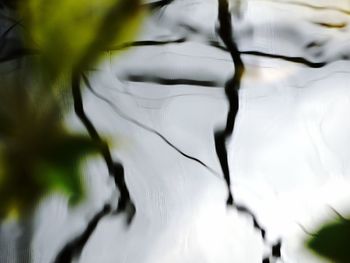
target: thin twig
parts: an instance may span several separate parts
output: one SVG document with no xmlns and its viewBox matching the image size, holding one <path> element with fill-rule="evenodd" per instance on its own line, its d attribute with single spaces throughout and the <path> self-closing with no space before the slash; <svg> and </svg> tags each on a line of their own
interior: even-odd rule
<svg viewBox="0 0 350 263">
<path fill-rule="evenodd" d="M 131 201 L 129 192 L 126 185 L 124 175 L 124 170 L 123 166 L 119 163 L 113 160 L 108 144 L 102 139 L 93 124 L 90 120 L 86 114 L 84 110 L 83 103 L 80 86 L 80 74 L 73 74 L 72 79 L 72 90 L 74 105 L 75 112 L 87 130 L 91 138 L 96 142 L 103 157 L 107 166 L 110 176 L 113 177 L 116 186 L 120 192 L 120 195 L 118 205 L 117 212 L 125 211 L 128 215 L 128 221 L 131 221 L 133 217 L 135 212 L 135 208 L 132 201 Z"/>
</svg>

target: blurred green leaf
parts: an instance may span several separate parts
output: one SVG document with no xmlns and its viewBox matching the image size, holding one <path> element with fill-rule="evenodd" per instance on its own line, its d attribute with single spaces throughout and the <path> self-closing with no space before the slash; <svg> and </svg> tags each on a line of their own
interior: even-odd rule
<svg viewBox="0 0 350 263">
<path fill-rule="evenodd" d="M 0 208 L 0 217 L 6 217 L 11 211 L 16 210 L 20 216 L 24 216 L 30 213 L 41 198 L 47 194 L 54 191 L 62 193 L 69 197 L 70 204 L 74 205 L 84 197 L 84 188 L 81 179 L 80 163 L 83 158 L 92 153 L 97 152 L 97 147 L 88 137 L 70 134 L 62 130 L 58 133 L 50 134 L 40 134 L 44 137 L 32 137 L 32 143 L 23 142 L 22 138 L 12 138 L 19 143 L 12 144 L 11 141 L 3 142 L 0 165 L 0 198 L 2 201 Z M 17 144 L 22 142 L 24 143 L 25 148 Z"/>
<path fill-rule="evenodd" d="M 81 159 L 89 153 L 97 151 L 96 145 L 92 142 L 90 138 L 74 135 L 69 135 L 67 134 L 55 139 L 53 144 L 44 151 L 42 158 L 43 161 L 38 165 L 36 174 L 38 175 L 37 180 L 42 182 L 47 190 L 60 191 L 70 197 L 70 204 L 76 204 L 83 198 L 84 194 L 83 184 L 81 182 L 79 164 Z"/>
<path fill-rule="evenodd" d="M 71 204 L 75 204 L 84 197 L 84 189 L 81 179 L 80 162 L 91 153 L 97 153 L 98 147 L 88 136 L 71 134 L 63 127 L 60 108 L 57 100 L 50 90 L 41 90 L 36 93 L 35 88 L 29 88 L 20 81 L 13 80 L 5 82 L 5 78 L 0 93 L 0 219 L 10 216 L 25 216 L 31 213 L 39 200 L 49 193 L 55 191 L 67 195 Z"/>
<path fill-rule="evenodd" d="M 62 97 L 66 91 L 61 87 L 69 87 L 70 79 L 73 74 L 78 73 L 97 63 L 106 48 L 125 42 L 131 41 L 136 33 L 143 15 L 141 0 L 22 0 L 17 2 L 16 8 L 22 22 L 26 29 L 26 41 L 23 45 L 24 50 L 34 50 L 38 52 L 35 56 L 30 59 L 30 65 L 24 69 L 25 82 L 20 74 L 14 76 L 12 80 L 8 82 L 2 81 L 0 93 L 0 219 L 9 216 L 24 216 L 30 214 L 40 199 L 52 191 L 58 191 L 69 196 L 71 205 L 77 203 L 84 195 L 84 188 L 81 182 L 80 163 L 88 154 L 97 152 L 98 147 L 90 138 L 80 135 L 71 134 L 64 129 L 62 118 Z M 6 53 L 5 60 L 15 58 L 22 54 L 15 50 L 15 53 Z"/>
<path fill-rule="evenodd" d="M 333 262 L 340 263 L 350 263 L 350 220 L 345 219 L 341 219 L 341 220 L 328 223 L 321 227 L 313 238 L 307 242 L 307 246 L 314 251 L 320 255 L 329 259 Z"/>
<path fill-rule="evenodd" d="M 96 62 L 102 50 L 115 42 L 121 42 L 129 40 L 135 34 L 142 16 L 140 0 L 62 0 L 58 1 L 48 0 L 24 0 L 22 6 L 21 13 L 25 20 L 25 24 L 29 26 L 29 35 L 35 42 L 42 53 L 43 61 L 47 70 L 51 77 L 55 78 L 64 74 L 70 74 L 72 71 L 84 69 L 92 64 Z"/>
</svg>

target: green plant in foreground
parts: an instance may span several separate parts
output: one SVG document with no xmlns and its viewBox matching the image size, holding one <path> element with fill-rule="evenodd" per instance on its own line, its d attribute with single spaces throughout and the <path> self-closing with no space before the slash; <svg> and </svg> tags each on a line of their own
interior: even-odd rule
<svg viewBox="0 0 350 263">
<path fill-rule="evenodd" d="M 84 188 L 81 182 L 80 162 L 89 154 L 98 152 L 98 144 L 85 135 L 71 133 L 64 127 L 62 115 L 68 110 L 62 107 L 62 99 L 67 96 L 70 85 L 66 85 L 74 74 L 80 74 L 85 70 L 99 62 L 102 51 L 112 45 L 130 40 L 135 34 L 143 16 L 140 0 L 63 0 L 59 1 L 47 0 L 25 0 L 17 2 L 16 11 L 25 28 L 25 46 L 39 50 L 37 54 L 28 60 L 30 64 L 24 75 L 28 76 L 33 75 L 29 81 L 17 81 L 16 76 L 10 81 L 1 81 L 0 93 L 0 220 L 9 217 L 24 217 L 31 214 L 39 200 L 52 191 L 58 191 L 68 196 L 71 204 L 77 203 L 84 195 Z"/>
<path fill-rule="evenodd" d="M 125 42 L 132 39 L 136 32 L 143 16 L 140 0 L 62 0 L 58 1 L 48 0 L 25 0 L 20 8 L 20 12 L 29 30 L 28 34 L 40 51 L 43 64 L 47 74 L 54 79 L 65 74 L 71 74 L 74 72 L 84 70 L 98 62 L 101 54 L 101 51 L 112 45 Z"/>
<path fill-rule="evenodd" d="M 331 260 L 331 262 L 338 263 L 350 263 L 350 220 L 343 218 L 336 221 L 329 222 L 322 226 L 311 239 L 307 241 L 307 246 L 313 251 L 322 256 Z"/>
<path fill-rule="evenodd" d="M 80 162 L 88 154 L 96 152 L 97 147 L 86 135 L 73 134 L 67 131 L 64 127 L 57 100 L 50 91 L 46 92 L 40 90 L 35 95 L 35 89 L 28 89 L 21 80 L 16 86 L 16 80 L 3 81 L 0 91 L 0 198 L 1 202 L 0 211 L 0 217 L 4 218 L 9 216 L 22 217 L 30 214 L 39 199 L 52 191 L 58 191 L 67 195 L 72 205 L 83 198 L 84 190 L 80 180 Z"/>
</svg>

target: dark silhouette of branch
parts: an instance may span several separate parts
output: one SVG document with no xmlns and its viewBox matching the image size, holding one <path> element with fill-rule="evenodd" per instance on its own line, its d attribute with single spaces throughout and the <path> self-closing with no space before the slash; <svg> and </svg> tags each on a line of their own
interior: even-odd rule
<svg viewBox="0 0 350 263">
<path fill-rule="evenodd" d="M 113 177 L 116 186 L 120 192 L 120 196 L 116 213 L 124 211 L 128 214 L 128 222 L 132 222 L 131 221 L 135 213 L 135 208 L 133 203 L 130 198 L 130 195 L 125 182 L 124 174 L 124 170 L 123 166 L 119 163 L 113 160 L 108 144 L 101 138 L 96 129 L 86 114 L 84 110 L 81 92 L 80 85 L 80 73 L 74 73 L 72 77 L 72 91 L 74 103 L 74 108 L 75 112 L 87 130 L 90 136 L 97 144 L 107 166 L 110 176 Z"/>
<path fill-rule="evenodd" d="M 103 209 L 94 216 L 85 229 L 80 235 L 72 240 L 63 247 L 58 254 L 54 260 L 53 263 L 68 263 L 72 262 L 73 259 L 80 256 L 84 247 L 89 239 L 96 228 L 101 219 L 105 216 L 110 213 L 111 209 L 110 205 L 105 205 Z"/>
<path fill-rule="evenodd" d="M 163 85 L 192 85 L 196 86 L 213 87 L 217 87 L 218 85 L 219 84 L 213 81 L 204 80 L 188 79 L 184 79 L 164 78 L 153 76 L 130 75 L 129 76 L 128 74 L 127 79 L 128 81 L 137 82 L 146 82 L 155 83 Z"/>
<path fill-rule="evenodd" d="M 147 7 L 152 11 L 153 11 L 161 8 L 168 5 L 175 0 L 160 0 L 159 1 L 149 2 L 151 3 L 146 3 L 143 5 Z"/>
<path fill-rule="evenodd" d="M 224 43 L 229 51 L 235 67 L 234 77 L 228 81 L 225 86 L 225 93 L 229 103 L 229 108 L 225 128 L 220 130 L 215 131 L 214 135 L 216 151 L 220 162 L 223 173 L 228 189 L 229 194 L 228 195 L 227 204 L 232 205 L 233 203 L 233 198 L 230 187 L 230 175 L 228 163 L 226 144 L 227 139 L 231 137 L 234 127 L 234 125 L 239 106 L 238 91 L 240 87 L 240 83 L 244 70 L 244 66 L 242 61 L 236 44 L 234 41 L 232 23 L 227 0 L 218 0 L 218 21 L 219 19 L 218 34 Z"/>
<path fill-rule="evenodd" d="M 9 33 L 16 27 L 21 23 L 18 21 L 16 21 L 3 32 L 0 37 L 0 41 L 3 41 L 4 41 L 4 40 Z M 0 50 L 2 49 L 4 44 L 2 43 L 4 42 L 1 42 Z"/>
<path fill-rule="evenodd" d="M 265 240 L 266 235 L 266 231 L 260 224 L 257 219 L 255 215 L 250 209 L 243 205 L 237 204 L 235 204 L 235 209 L 236 207 L 237 211 L 247 214 L 251 216 L 253 220 L 253 224 L 254 228 L 255 228 L 259 231 L 261 235 L 263 240 Z"/>
<path fill-rule="evenodd" d="M 330 63 L 326 62 L 313 62 L 304 58 L 305 57 L 291 57 L 282 55 L 266 53 L 258 51 L 240 51 L 241 54 L 258 56 L 272 58 L 280 59 L 291 62 L 295 63 L 302 64 L 311 68 L 320 68 L 325 66 Z"/>
<path fill-rule="evenodd" d="M 219 22 L 218 33 L 230 54 L 234 63 L 235 71 L 233 77 L 225 84 L 225 91 L 229 104 L 229 109 L 225 129 L 215 131 L 215 144 L 217 153 L 228 189 L 229 194 L 227 201 L 227 205 L 233 205 L 239 212 L 243 212 L 250 215 L 253 219 L 253 226 L 260 231 L 263 240 L 265 240 L 266 233 L 265 229 L 262 228 L 253 212 L 245 206 L 241 205 L 235 203 L 233 197 L 230 187 L 230 174 L 227 157 L 226 141 L 231 137 L 234 127 L 236 117 L 239 107 L 239 100 L 238 91 L 240 87 L 242 76 L 244 72 L 244 65 L 241 56 L 242 52 L 239 52 L 237 45 L 234 40 L 232 22 L 228 4 L 228 0 L 218 0 L 218 18 Z M 280 258 L 281 256 L 280 249 L 283 242 L 279 239 L 277 243 L 271 247 L 273 257 Z M 265 257 L 262 263 L 266 263 L 270 262 L 269 257 Z"/>
<path fill-rule="evenodd" d="M 156 135 L 161 138 L 164 142 L 183 156 L 191 160 L 196 162 L 204 167 L 217 176 L 217 172 L 212 168 L 197 158 L 190 155 L 186 153 L 181 150 L 171 142 L 166 137 L 156 130 L 132 118 L 126 114 L 116 105 L 111 101 L 103 96 L 93 89 L 93 88 L 89 80 L 86 76 L 87 75 L 83 75 L 83 79 L 85 84 L 90 91 L 97 97 L 105 102 L 122 118 L 136 125 L 141 128 L 150 132 Z"/>
<path fill-rule="evenodd" d="M 272 256 L 277 258 L 281 258 L 281 247 L 282 245 L 281 240 L 278 240 L 272 247 Z"/>
<path fill-rule="evenodd" d="M 119 50 L 131 47 L 146 46 L 157 46 L 171 44 L 178 43 L 182 43 L 186 41 L 186 38 L 178 38 L 180 39 L 170 40 L 161 41 L 149 40 L 143 40 L 139 41 L 129 42 L 119 45 L 110 47 L 105 50 L 106 51 L 110 51 Z"/>
<path fill-rule="evenodd" d="M 18 37 L 14 37 L 10 38 L 9 36 L 17 26 L 22 26 L 21 21 L 14 19 L 10 21 L 14 22 L 0 35 L 0 63 L 6 62 L 17 59 L 21 58 L 28 55 L 33 55 L 38 54 L 38 51 L 31 49 L 23 47 L 21 41 Z"/>
<path fill-rule="evenodd" d="M 124 168 L 120 163 L 113 161 L 108 145 L 100 136 L 92 123 L 86 114 L 84 110 L 82 96 L 80 86 L 80 74 L 74 72 L 72 75 L 72 90 L 75 112 L 84 125 L 93 141 L 97 144 L 107 166 L 109 173 L 113 178 L 116 186 L 120 192 L 120 195 L 117 209 L 112 214 L 117 214 L 121 212 L 126 212 L 127 216 L 127 223 L 130 224 L 135 213 L 135 207 L 130 198 L 129 192 L 126 185 L 124 177 Z M 53 263 L 70 263 L 75 257 L 79 257 L 87 242 L 96 228 L 98 223 L 103 217 L 111 212 L 111 208 L 110 205 L 106 205 L 98 214 L 97 213 L 89 223 L 87 227 L 81 235 L 75 238 L 66 245 L 63 248 L 58 254 Z"/>
<path fill-rule="evenodd" d="M 305 226 L 304 226 L 300 223 L 297 222 L 297 224 L 303 232 L 307 235 L 312 237 L 316 237 L 317 235 L 316 233 L 312 233 L 308 230 L 307 230 Z"/>
<path fill-rule="evenodd" d="M 314 62 L 307 59 L 303 57 L 295 57 L 276 54 L 267 53 L 259 51 L 252 50 L 249 50 L 245 51 L 239 51 L 239 54 L 244 55 L 248 55 L 257 56 L 275 59 L 280 59 L 286 61 L 304 65 L 311 68 L 320 68 L 325 66 L 329 64 L 329 62 L 323 62 L 325 61 L 319 62 Z M 229 49 L 223 46 L 219 43 L 215 41 L 210 41 L 209 44 L 214 47 L 220 49 L 224 51 L 229 51 Z"/>
</svg>

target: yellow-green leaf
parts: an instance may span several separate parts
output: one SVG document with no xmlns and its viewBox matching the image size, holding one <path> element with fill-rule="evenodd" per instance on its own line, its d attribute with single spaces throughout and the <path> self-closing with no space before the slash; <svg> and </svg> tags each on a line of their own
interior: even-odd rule
<svg viewBox="0 0 350 263">
<path fill-rule="evenodd" d="M 26 24 L 29 28 L 30 37 L 34 40 L 41 53 L 45 68 L 52 78 L 56 78 L 66 73 L 70 74 L 72 71 L 85 68 L 96 62 L 102 50 L 115 41 L 120 42 L 129 40 L 135 33 L 142 16 L 140 0 L 62 0 L 58 1 L 48 0 L 24 0 L 22 6 L 21 11 Z"/>
</svg>

